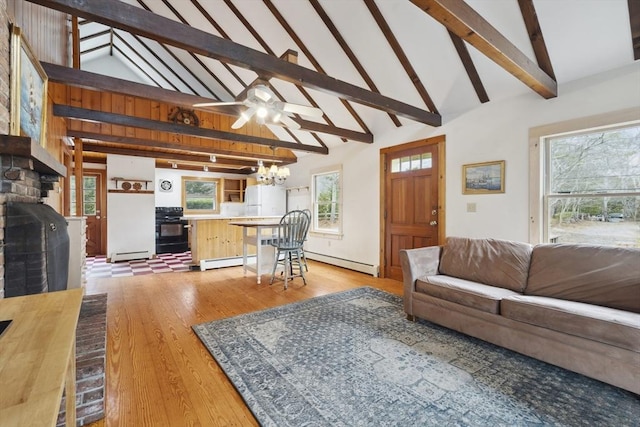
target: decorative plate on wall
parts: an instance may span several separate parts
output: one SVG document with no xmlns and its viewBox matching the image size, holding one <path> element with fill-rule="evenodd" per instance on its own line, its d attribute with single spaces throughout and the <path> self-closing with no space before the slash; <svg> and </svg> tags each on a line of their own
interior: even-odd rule
<svg viewBox="0 0 640 427">
<path fill-rule="evenodd" d="M 159 182 L 159 191 L 167 192 L 171 192 L 173 188 L 173 184 L 172 181 L 164 179 L 160 179 Z"/>
</svg>

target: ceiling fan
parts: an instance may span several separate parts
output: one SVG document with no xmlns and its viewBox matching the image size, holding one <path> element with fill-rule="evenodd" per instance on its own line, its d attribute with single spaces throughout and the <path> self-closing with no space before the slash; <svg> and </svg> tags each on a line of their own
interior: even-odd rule
<svg viewBox="0 0 640 427">
<path fill-rule="evenodd" d="M 296 129 L 300 129 L 300 125 L 289 117 L 294 114 L 311 117 L 322 117 L 323 113 L 321 109 L 303 105 L 279 101 L 267 84 L 260 83 L 248 89 L 244 100 L 225 102 L 197 103 L 192 106 L 197 107 L 217 106 L 234 105 L 243 105 L 247 107 L 240 115 L 240 117 L 231 125 L 232 129 L 238 129 L 244 126 L 255 114 L 258 124 L 264 124 L 268 122 L 276 124 L 281 123 L 290 128 Z"/>
</svg>

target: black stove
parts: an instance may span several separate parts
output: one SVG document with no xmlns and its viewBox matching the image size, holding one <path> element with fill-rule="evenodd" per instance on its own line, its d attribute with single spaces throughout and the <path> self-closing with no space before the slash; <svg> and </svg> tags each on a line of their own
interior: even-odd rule
<svg viewBox="0 0 640 427">
<path fill-rule="evenodd" d="M 183 207 L 156 207 L 155 220 L 156 218 L 156 253 L 181 253 L 189 250 L 188 243 L 188 221 L 180 218 L 183 216 Z"/>
</svg>

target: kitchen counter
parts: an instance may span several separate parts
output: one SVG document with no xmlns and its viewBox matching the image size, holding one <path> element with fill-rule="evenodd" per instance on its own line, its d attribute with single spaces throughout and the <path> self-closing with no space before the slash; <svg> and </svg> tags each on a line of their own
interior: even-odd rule
<svg viewBox="0 0 640 427">
<path fill-rule="evenodd" d="M 232 266 L 238 266 L 243 264 L 243 233 L 242 228 L 230 224 L 234 222 L 243 221 L 241 222 L 279 221 L 282 216 L 235 216 L 213 215 L 186 215 L 181 218 L 189 221 L 192 262 L 202 271 L 212 268 Z M 245 256 L 255 257 L 255 251 L 253 250 Z"/>
<path fill-rule="evenodd" d="M 236 216 L 238 215 L 233 216 L 217 214 L 210 214 L 208 215 L 186 215 L 180 218 L 186 220 L 206 220 L 217 219 L 240 220 L 244 220 L 267 219 L 272 219 L 276 218 L 280 220 L 281 216 Z"/>
</svg>

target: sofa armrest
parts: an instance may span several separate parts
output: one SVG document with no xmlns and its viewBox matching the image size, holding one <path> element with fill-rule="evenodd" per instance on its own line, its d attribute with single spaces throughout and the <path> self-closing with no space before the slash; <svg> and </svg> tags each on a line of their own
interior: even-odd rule
<svg viewBox="0 0 640 427">
<path fill-rule="evenodd" d="M 438 274 L 438 269 L 440 260 L 440 256 L 442 248 L 440 245 L 420 248 L 400 250 L 399 254 L 403 273 L 404 295 L 404 307 L 405 311 L 408 315 L 412 315 L 411 303 L 412 293 L 415 289 L 415 283 L 418 278 L 427 275 L 433 275 Z"/>
</svg>

